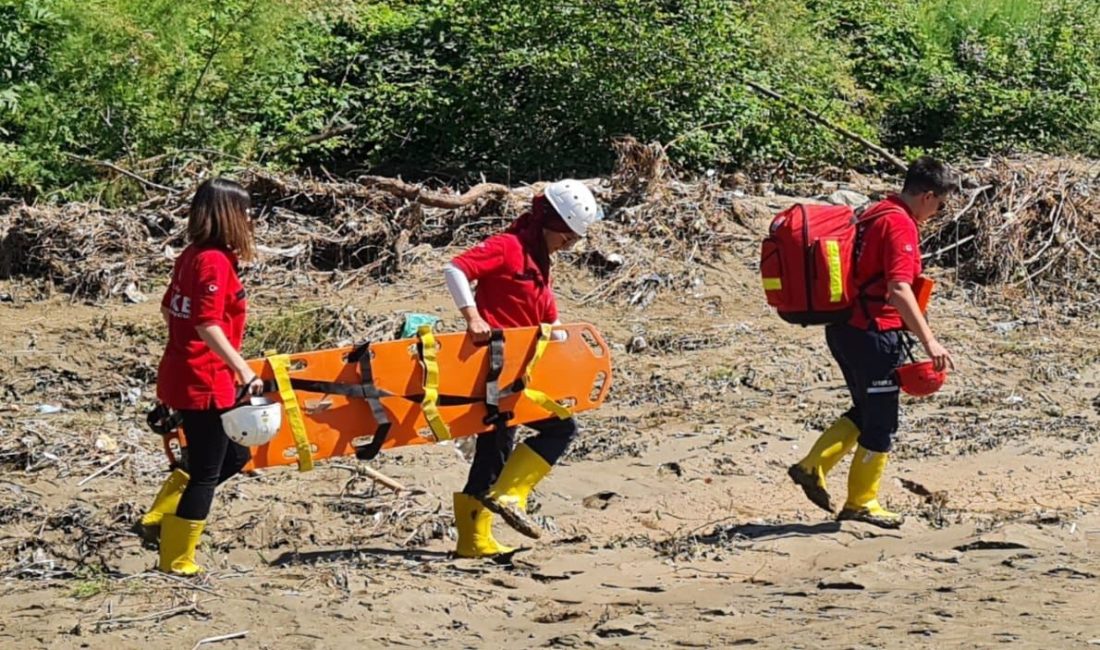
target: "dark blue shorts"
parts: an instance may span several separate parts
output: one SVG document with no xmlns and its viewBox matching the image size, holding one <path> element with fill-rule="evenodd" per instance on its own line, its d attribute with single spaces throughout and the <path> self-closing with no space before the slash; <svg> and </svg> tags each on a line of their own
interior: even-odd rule
<svg viewBox="0 0 1100 650">
<path fill-rule="evenodd" d="M 859 444 L 870 451 L 887 452 L 891 450 L 898 427 L 899 405 L 899 389 L 894 372 L 903 359 L 904 350 L 901 331 L 888 331 L 864 330 L 845 324 L 827 326 L 826 337 L 830 351 L 839 364 L 854 405 L 844 414 L 860 428 Z"/>
</svg>

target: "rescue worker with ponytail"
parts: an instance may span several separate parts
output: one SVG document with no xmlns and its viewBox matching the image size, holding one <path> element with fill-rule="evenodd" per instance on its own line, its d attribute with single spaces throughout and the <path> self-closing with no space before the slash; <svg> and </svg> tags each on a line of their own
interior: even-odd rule
<svg viewBox="0 0 1100 650">
<path fill-rule="evenodd" d="M 885 528 L 900 528 L 905 518 L 884 508 L 878 501 L 879 486 L 898 427 L 899 407 L 899 386 L 895 372 L 904 357 L 903 330 L 907 330 L 918 338 L 938 374 L 954 367 L 950 352 L 935 338 L 913 292 L 922 270 L 918 227 L 938 212 L 948 194 L 956 188 L 956 181 L 943 163 L 924 156 L 909 166 L 902 192 L 869 207 L 860 218 L 854 266 L 854 283 L 861 293 L 850 321 L 826 327 L 828 347 L 839 365 L 852 399 L 852 406 L 819 437 L 806 457 L 789 468 L 788 474 L 814 504 L 833 514 L 834 508 L 825 477 L 851 450 L 856 449 L 848 478 L 848 495 L 837 519 L 861 521 Z"/>
<path fill-rule="evenodd" d="M 162 404 L 181 413 L 187 444 L 186 470 L 176 467 L 156 495 L 153 506 L 138 524 L 139 532 L 149 542 L 159 539 L 159 570 L 180 575 L 192 575 L 204 571 L 195 561 L 195 551 L 211 508 L 216 486 L 236 475 L 250 459 L 249 449 L 228 439 L 220 416 L 235 405 L 239 393 L 262 394 L 263 382 L 250 370 L 240 353 L 247 310 L 245 293 L 238 275 L 238 263 L 251 261 L 255 250 L 248 192 L 235 182 L 215 177 L 200 184 L 190 206 L 187 231 L 189 242 L 176 261 L 160 308 L 168 329 L 168 341 L 158 369 L 157 395 Z"/>
<path fill-rule="evenodd" d="M 467 331 L 476 343 L 488 342 L 493 329 L 528 327 L 559 323 L 550 270 L 553 253 L 573 246 L 603 214 L 590 190 L 577 180 L 564 180 L 553 183 L 534 198 L 530 211 L 519 217 L 504 233 L 496 234 L 455 258 L 444 269 L 446 284 L 467 325 Z M 500 515 L 507 524 L 528 537 L 538 538 L 542 531 L 526 512 L 527 497 L 536 484 L 545 477 L 579 431 L 574 419 L 551 418 L 527 425 L 538 433 L 519 445 L 514 445 L 516 427 L 479 435 L 465 489 L 453 495 L 458 542 L 455 554 L 461 557 L 487 557 L 514 551 L 498 543 L 492 536 L 492 513 Z M 470 284 L 476 282 L 476 295 Z"/>
</svg>

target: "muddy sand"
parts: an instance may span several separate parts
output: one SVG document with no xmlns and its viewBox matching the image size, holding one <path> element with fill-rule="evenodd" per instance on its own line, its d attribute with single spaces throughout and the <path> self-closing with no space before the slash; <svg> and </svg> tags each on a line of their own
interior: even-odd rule
<svg viewBox="0 0 1100 650">
<path fill-rule="evenodd" d="M 883 487 L 883 501 L 910 516 L 898 532 L 833 521 L 806 501 L 784 473 L 846 402 L 842 381 L 825 348 L 821 330 L 791 328 L 761 305 L 749 243 L 703 271 L 694 291 L 661 293 L 646 308 L 588 303 L 599 279 L 564 266 L 556 284 L 564 317 L 596 323 L 614 347 L 615 385 L 605 409 L 582 416 L 583 435 L 536 493 L 534 506 L 550 532 L 540 542 L 528 542 L 497 524 L 497 538 L 526 548 L 505 562 L 454 559 L 449 499 L 464 481 L 466 465 L 453 445 L 385 453 L 372 466 L 415 489 L 399 497 L 356 473 L 352 458 L 301 475 L 289 467 L 235 478 L 220 490 L 199 554 L 210 574 L 200 581 L 176 580 L 151 571 L 156 557 L 127 532 L 166 474 L 158 440 L 142 426 L 161 338 L 155 304 L 74 305 L 62 297 L 44 301 L 0 303 L 0 389 L 0 648 L 192 648 L 202 639 L 248 633 L 204 645 L 217 648 L 496 647 L 712 648 L 742 646 L 796 648 L 1090 647 L 1100 645 L 1100 403 L 1100 333 L 1090 321 L 1015 314 L 965 296 L 943 272 L 933 320 L 960 367 L 939 396 L 904 403 L 902 433 Z M 452 251 L 432 251 L 410 272 L 390 284 L 257 292 L 252 305 L 259 319 L 302 304 L 326 304 L 376 316 L 435 310 L 454 321 L 442 284 L 433 272 Z M 843 496 L 846 470 L 831 476 L 834 493 Z"/>
</svg>

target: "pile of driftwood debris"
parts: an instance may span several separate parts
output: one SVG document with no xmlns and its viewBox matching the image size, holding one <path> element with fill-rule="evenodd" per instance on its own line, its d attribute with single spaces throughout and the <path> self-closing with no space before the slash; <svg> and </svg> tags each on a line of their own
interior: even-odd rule
<svg viewBox="0 0 1100 650">
<path fill-rule="evenodd" d="M 501 229 L 524 210 L 541 185 L 512 187 L 482 182 L 464 193 L 367 175 L 353 180 L 324 180 L 244 167 L 234 174 L 252 193 L 261 254 L 249 283 L 272 287 L 324 282 L 340 287 L 359 280 L 388 280 L 416 262 L 425 249 L 468 244 Z M 1100 173 L 1095 162 L 1019 156 L 992 160 L 962 169 L 972 185 L 929 228 L 924 247 L 931 264 L 954 267 L 961 282 L 1022 287 L 1049 300 L 1083 302 L 1095 290 L 1100 264 Z M 755 186 L 741 175 L 683 178 L 671 171 L 662 146 L 625 139 L 616 144 L 619 162 L 610 178 L 585 181 L 608 207 L 608 217 L 577 253 L 564 256 L 565 260 L 586 267 L 606 281 L 586 301 L 618 300 L 644 305 L 658 291 L 690 288 L 701 265 L 732 251 L 751 258 L 769 212 L 769 197 L 751 197 Z M 133 298 L 163 280 L 174 256 L 184 245 L 188 201 L 209 169 L 190 165 L 178 179 L 179 191 L 157 185 L 143 203 L 118 209 L 83 203 L 58 206 L 10 205 L 0 213 L 0 277 L 22 281 L 36 297 L 57 289 L 78 300 L 97 301 L 119 297 Z"/>
</svg>

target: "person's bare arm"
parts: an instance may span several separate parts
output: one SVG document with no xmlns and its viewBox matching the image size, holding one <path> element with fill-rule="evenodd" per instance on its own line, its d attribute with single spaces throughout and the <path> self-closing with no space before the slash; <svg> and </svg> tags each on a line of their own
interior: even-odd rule
<svg viewBox="0 0 1100 650">
<path fill-rule="evenodd" d="M 489 340 L 491 335 L 491 328 L 488 324 L 480 315 L 476 307 L 472 306 L 459 309 L 467 323 L 467 330 L 475 342 L 479 343 L 483 343 Z"/>
<path fill-rule="evenodd" d="M 938 342 L 919 307 L 916 297 L 909 283 L 892 281 L 888 283 L 887 302 L 898 310 L 906 326 L 918 338 L 937 371 L 954 368 L 953 358 L 944 346 Z"/>
</svg>

